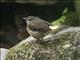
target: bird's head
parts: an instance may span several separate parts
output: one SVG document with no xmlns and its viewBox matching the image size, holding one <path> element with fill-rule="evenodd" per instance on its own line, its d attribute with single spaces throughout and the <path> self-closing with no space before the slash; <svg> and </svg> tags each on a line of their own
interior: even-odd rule
<svg viewBox="0 0 80 60">
<path fill-rule="evenodd" d="M 29 17 L 25 17 L 22 19 L 28 21 L 32 21 L 38 18 L 34 16 L 27 16 Z"/>
</svg>

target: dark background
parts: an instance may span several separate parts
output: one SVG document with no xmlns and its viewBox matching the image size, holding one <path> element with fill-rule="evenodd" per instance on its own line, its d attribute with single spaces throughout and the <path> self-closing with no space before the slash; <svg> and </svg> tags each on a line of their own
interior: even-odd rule
<svg viewBox="0 0 80 60">
<path fill-rule="evenodd" d="M 1 20 L 0 18 L 1 22 L 1 28 L 0 32 L 1 40 L 1 47 L 8 48 L 12 47 L 13 46 L 22 40 L 28 37 L 29 35 L 26 30 L 26 25 L 25 21 L 22 20 L 23 17 L 28 16 L 37 16 L 44 20 L 51 22 L 55 20 L 61 16 L 63 11 L 67 6 L 71 11 L 75 9 L 74 8 L 73 2 L 69 1 L 69 2 L 58 1 L 58 0 L 52 4 L 45 4 L 45 2 L 42 4 L 39 3 L 38 5 L 37 2 L 33 3 L 29 2 L 23 3 L 19 2 L 21 3 L 17 2 L 13 2 L 15 1 L 11 2 L 5 1 L 6 2 L 2 1 L 4 2 L 0 2 L 1 12 Z"/>
</svg>

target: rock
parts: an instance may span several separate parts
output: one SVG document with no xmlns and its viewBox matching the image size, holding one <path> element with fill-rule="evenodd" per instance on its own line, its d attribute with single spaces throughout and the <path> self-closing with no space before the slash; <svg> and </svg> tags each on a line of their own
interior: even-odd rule
<svg viewBox="0 0 80 60">
<path fill-rule="evenodd" d="M 30 37 L 24 40 L 15 46 L 13 48 L 9 49 L 9 51 L 6 57 L 6 60 L 80 60 L 80 27 L 71 27 L 67 28 L 57 32 L 57 33 L 54 34 L 54 32 L 50 33 L 51 34 L 46 35 L 42 41 L 34 39 L 33 37 Z"/>
</svg>

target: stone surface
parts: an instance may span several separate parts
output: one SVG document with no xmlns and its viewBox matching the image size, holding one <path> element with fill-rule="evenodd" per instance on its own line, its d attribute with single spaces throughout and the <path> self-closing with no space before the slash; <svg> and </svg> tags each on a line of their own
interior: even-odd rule
<svg viewBox="0 0 80 60">
<path fill-rule="evenodd" d="M 54 34 L 54 32 L 50 33 L 51 34 L 46 35 L 42 41 L 37 40 L 32 37 L 30 37 L 24 40 L 9 50 L 8 54 L 7 55 L 6 60 L 80 60 L 80 27 L 71 27 L 67 28 L 57 32 L 57 33 Z"/>
</svg>

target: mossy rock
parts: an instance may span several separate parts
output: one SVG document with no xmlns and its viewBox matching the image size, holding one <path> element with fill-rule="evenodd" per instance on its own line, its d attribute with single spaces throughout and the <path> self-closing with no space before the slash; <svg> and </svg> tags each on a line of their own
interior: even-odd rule
<svg viewBox="0 0 80 60">
<path fill-rule="evenodd" d="M 62 30 L 61 31 L 56 33 L 56 34 L 51 33 L 46 36 L 45 37 L 47 38 L 43 39 L 43 41 L 36 40 L 30 37 L 24 40 L 15 46 L 13 48 L 9 49 L 9 51 L 7 55 L 6 60 L 79 60 L 80 58 L 80 27 L 72 27 Z M 30 42 L 29 40 L 30 38 Z"/>
</svg>

